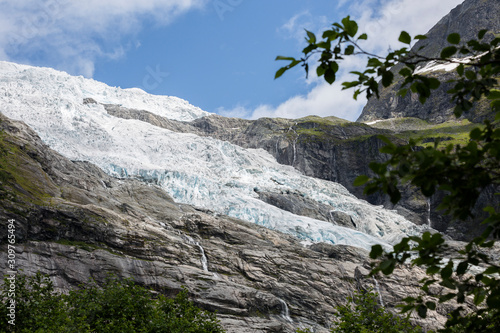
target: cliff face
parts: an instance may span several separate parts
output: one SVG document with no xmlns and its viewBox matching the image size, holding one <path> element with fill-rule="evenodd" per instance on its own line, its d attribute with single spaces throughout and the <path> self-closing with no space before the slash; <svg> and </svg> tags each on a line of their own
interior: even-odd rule
<svg viewBox="0 0 500 333">
<path fill-rule="evenodd" d="M 16 239 L 16 268 L 29 275 L 39 271 L 50 275 L 58 289 L 67 290 L 92 277 L 101 282 L 110 272 L 119 276 L 130 277 L 148 287 L 174 294 L 184 285 L 188 287 L 195 304 L 211 311 L 216 311 L 228 332 L 292 332 L 294 327 L 313 327 L 318 332 L 326 332 L 333 318 L 335 305 L 343 303 L 353 289 L 374 286 L 375 280 L 366 276 L 370 267 L 366 251 L 357 248 L 321 244 L 305 247 L 293 237 L 255 225 L 175 202 L 159 188 L 133 180 L 120 180 L 112 178 L 90 163 L 70 161 L 45 146 L 34 132 L 22 123 L 12 121 L 0 115 L 0 220 L 14 219 Z M 394 275 L 377 281 L 387 308 L 393 308 L 400 299 L 416 292 L 419 278 L 425 273 L 417 269 L 403 268 Z M 448 308 L 443 308 L 422 323 L 432 328 L 445 320 Z M 0 240 L 0 269 L 6 271 L 7 239 Z M 0 233 L 6 235 L 6 223 L 1 223 Z"/>
<path fill-rule="evenodd" d="M 416 94 L 409 94 L 404 98 L 397 95 L 401 82 L 397 82 L 382 91 L 380 100 L 371 97 L 357 121 L 364 122 L 394 118 L 413 117 L 428 120 L 435 123 L 440 123 L 455 119 L 453 112 L 453 105 L 450 101 L 450 96 L 446 93 L 452 86 L 445 82 L 454 77 L 452 73 L 442 69 L 425 71 L 422 74 L 438 78 L 442 83 L 441 87 L 432 93 L 432 97 L 423 105 L 419 102 Z M 441 50 L 448 45 L 447 36 L 452 33 L 459 33 L 463 42 L 477 38 L 477 33 L 484 28 L 489 31 L 485 37 L 486 41 L 491 39 L 494 33 L 500 32 L 500 2 L 496 0 L 466 0 L 442 19 L 425 35 L 429 38 L 420 41 L 413 47 L 413 51 L 430 58 L 439 57 Z M 488 116 L 488 108 L 480 104 L 463 116 L 473 122 L 480 122 Z"/>
</svg>

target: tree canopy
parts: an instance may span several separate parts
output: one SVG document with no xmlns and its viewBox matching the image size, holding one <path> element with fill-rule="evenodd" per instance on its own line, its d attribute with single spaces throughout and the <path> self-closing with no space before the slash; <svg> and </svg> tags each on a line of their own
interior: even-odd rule
<svg viewBox="0 0 500 333">
<path fill-rule="evenodd" d="M 375 176 L 360 175 L 355 181 L 356 186 L 365 185 L 364 193 L 371 194 L 380 191 L 389 195 L 392 202 L 396 203 L 401 199 L 400 185 L 409 183 L 418 188 L 428 197 L 441 190 L 444 196 L 438 208 L 451 217 L 463 220 L 471 216 L 480 194 L 487 188 L 492 188 L 498 193 L 500 182 L 500 85 L 500 36 L 486 30 L 479 30 L 476 39 L 463 41 L 457 32 L 447 36 L 448 46 L 443 47 L 439 57 L 428 57 L 412 46 L 416 41 L 427 39 L 424 35 L 411 36 L 403 30 L 398 40 L 407 45 L 384 56 L 373 54 L 364 50 L 361 43 L 369 37 L 366 33 L 358 33 L 358 23 L 348 16 L 323 32 L 321 39 L 306 29 L 307 46 L 303 49 L 301 58 L 277 56 L 276 60 L 290 62 L 276 72 L 275 78 L 279 78 L 287 71 L 300 64 L 308 76 L 312 61 L 316 68 L 316 74 L 330 84 L 335 82 L 343 60 L 347 57 L 363 56 L 368 59 L 364 70 L 351 72 L 357 79 L 342 83 L 343 89 L 354 89 L 354 99 L 364 92 L 367 97 L 379 98 L 381 89 L 391 86 L 398 77 L 403 79 L 398 91 L 398 95 L 416 94 L 421 103 L 425 103 L 431 95 L 442 83 L 438 78 L 419 73 L 418 68 L 432 61 L 450 65 L 456 76 L 448 82 L 454 87 L 447 92 L 454 105 L 454 113 L 457 118 L 470 111 L 479 101 L 488 101 L 491 117 L 469 132 L 469 142 L 465 145 L 446 145 L 442 148 L 437 140 L 432 147 L 421 147 L 418 140 L 412 139 L 405 145 L 396 145 L 384 136 L 379 137 L 386 143 L 380 151 L 391 156 L 385 163 L 370 162 L 370 168 Z M 424 268 L 428 276 L 421 281 L 421 295 L 406 298 L 401 308 L 402 312 L 417 311 L 418 315 L 425 318 L 429 310 L 434 311 L 440 303 L 456 304 L 441 332 L 496 332 L 500 326 L 500 263 L 486 251 L 494 247 L 500 236 L 500 206 L 491 204 L 484 209 L 488 216 L 482 223 L 484 232 L 461 248 L 457 255 L 450 257 L 448 243 L 441 233 L 425 232 L 422 236 L 407 237 L 395 245 L 392 252 L 384 252 L 381 246 L 373 246 L 370 257 L 377 260 L 371 274 L 381 273 L 389 275 L 400 265 L 407 263 Z M 473 312 L 466 312 L 464 305 L 469 300 L 478 308 Z"/>
<path fill-rule="evenodd" d="M 108 277 L 102 287 L 92 281 L 85 285 L 81 285 L 79 289 L 70 291 L 67 295 L 56 292 L 53 284 L 48 276 L 38 273 L 34 276 L 28 276 L 21 274 L 15 275 L 15 287 L 11 290 L 10 281 L 5 278 L 0 294 L 0 332 L 132 332 L 199 333 L 213 333 L 224 332 L 214 313 L 203 311 L 188 300 L 188 292 L 185 288 L 174 298 L 168 298 L 160 294 L 154 296 L 150 290 L 136 284 L 131 279 L 119 279 L 112 276 Z M 12 298 L 15 302 L 15 325 L 9 323 L 9 308 Z M 16 291 L 13 299 L 11 296 L 12 290 Z"/>
</svg>

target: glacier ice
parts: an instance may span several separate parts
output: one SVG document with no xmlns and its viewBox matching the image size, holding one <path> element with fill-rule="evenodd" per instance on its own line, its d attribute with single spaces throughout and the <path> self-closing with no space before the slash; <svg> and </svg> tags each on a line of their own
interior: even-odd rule
<svg viewBox="0 0 500 333">
<path fill-rule="evenodd" d="M 368 249 L 374 244 L 379 243 L 388 246 L 404 236 L 421 233 L 421 228 L 406 220 L 395 212 L 371 205 L 355 197 L 339 184 L 305 176 L 292 167 L 279 164 L 272 156 L 262 149 L 245 149 L 227 142 L 187 133 L 176 133 L 141 121 L 110 116 L 101 104 L 83 104 L 83 98 L 92 98 L 100 103 L 121 104 L 129 108 L 142 109 L 175 120 L 190 121 L 210 114 L 178 98 L 150 95 L 138 89 L 123 89 L 111 87 L 99 82 L 81 77 L 76 77 L 48 68 L 39 68 L 5 62 L 0 62 L 0 92 L 1 112 L 11 118 L 24 121 L 33 128 L 50 147 L 71 159 L 95 163 L 109 174 L 118 177 L 133 177 L 160 186 L 177 201 L 209 209 L 218 213 L 249 221 L 270 228 L 294 235 L 305 243 L 322 242 L 351 245 Z M 255 188 L 270 192 L 296 191 L 308 198 L 331 206 L 333 210 L 341 211 L 351 215 L 357 226 L 357 230 L 340 227 L 330 223 L 292 214 L 262 202 L 258 197 Z"/>
</svg>

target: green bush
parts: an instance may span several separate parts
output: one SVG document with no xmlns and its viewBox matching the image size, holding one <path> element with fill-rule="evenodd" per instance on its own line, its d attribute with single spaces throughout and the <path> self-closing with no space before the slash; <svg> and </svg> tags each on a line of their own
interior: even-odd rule
<svg viewBox="0 0 500 333">
<path fill-rule="evenodd" d="M 130 279 L 121 280 L 114 277 L 109 277 L 101 288 L 94 281 L 80 287 L 81 289 L 72 291 L 67 295 L 57 293 L 52 283 L 48 277 L 39 273 L 31 277 L 20 274 L 15 277 L 15 326 L 8 323 L 9 303 L 12 298 L 9 292 L 11 282 L 5 278 L 0 294 L 1 301 L 0 308 L 0 332 L 7 332 L 121 332 L 215 333 L 224 332 L 215 314 L 204 311 L 193 305 L 188 299 L 188 293 L 185 288 L 173 299 L 160 295 L 154 298 L 151 291 L 136 284 Z"/>
<path fill-rule="evenodd" d="M 355 292 L 353 297 L 348 297 L 346 305 L 340 305 L 336 307 L 336 319 L 330 332 L 333 333 L 423 333 L 422 328 L 418 326 L 414 327 L 410 322 L 408 317 L 401 317 L 390 312 L 378 304 L 377 300 L 378 294 L 369 289 L 365 291 Z M 312 333 L 310 329 L 298 329 L 295 333 Z"/>
<path fill-rule="evenodd" d="M 348 303 L 345 305 L 336 306 L 337 314 L 337 320 L 334 324 L 334 328 L 330 331 L 333 333 L 393 333 L 420 333 L 424 331 L 419 327 L 413 327 L 407 317 L 401 317 L 391 313 L 377 303 L 377 294 L 369 290 L 367 291 L 355 292 L 354 297 L 348 297 Z"/>
</svg>

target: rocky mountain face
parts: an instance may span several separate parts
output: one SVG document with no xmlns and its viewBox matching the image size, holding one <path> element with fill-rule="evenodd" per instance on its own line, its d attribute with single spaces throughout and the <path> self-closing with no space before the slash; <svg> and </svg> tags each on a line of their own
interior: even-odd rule
<svg viewBox="0 0 500 333">
<path fill-rule="evenodd" d="M 320 243 L 305 247 L 294 237 L 250 223 L 220 215 L 207 210 L 177 203 L 158 187 L 134 180 L 112 178 L 91 163 L 70 161 L 47 147 L 29 127 L 0 115 L 0 220 L 15 219 L 17 267 L 29 275 L 39 271 L 51 276 L 57 288 L 64 291 L 86 281 L 90 276 L 100 282 L 110 273 L 125 277 L 132 277 L 139 283 L 167 294 L 176 294 L 182 286 L 187 286 L 195 303 L 205 309 L 216 312 L 228 332 L 292 332 L 295 327 L 312 327 L 315 332 L 326 332 L 334 317 L 334 306 L 343 303 L 355 288 L 378 288 L 385 306 L 392 310 L 401 298 L 417 294 L 418 281 L 425 272 L 404 266 L 389 278 L 367 278 L 370 266 L 366 251 L 352 247 Z M 431 328 L 443 322 L 449 309 L 442 307 L 420 324 Z M 0 240 L 0 269 L 6 272 L 7 254 L 6 238 Z M 1 223 L 0 232 L 7 235 L 6 224 Z M 344 216 L 345 223 L 353 223 Z M 267 200 L 280 200 L 269 196 Z"/>
<path fill-rule="evenodd" d="M 383 89 L 379 100 L 371 97 L 357 121 L 364 122 L 393 118 L 412 117 L 428 120 L 435 123 L 440 123 L 455 119 L 453 112 L 453 105 L 450 100 L 450 96 L 446 93 L 452 86 L 445 82 L 452 78 L 454 74 L 441 66 L 427 66 L 422 69 L 422 74 L 438 78 L 442 83 L 441 87 L 433 93 L 431 98 L 424 104 L 420 103 L 416 94 L 409 93 L 405 98 L 397 95 L 402 80 L 397 81 L 390 87 Z M 491 39 L 494 33 L 500 33 L 500 2 L 496 0 L 466 0 L 437 23 L 426 35 L 428 39 L 419 41 L 412 50 L 417 53 L 430 58 L 438 57 L 442 49 L 448 45 L 447 36 L 452 33 L 459 33 L 463 42 L 477 38 L 478 32 L 483 29 L 488 29 L 488 33 L 485 37 L 486 41 Z M 473 122 L 480 122 L 488 116 L 488 108 L 480 103 L 473 109 L 464 115 L 468 119 Z"/>
<path fill-rule="evenodd" d="M 146 286 L 168 294 L 176 294 L 183 285 L 187 286 L 194 303 L 210 311 L 216 311 L 228 332 L 293 332 L 295 327 L 312 327 L 315 332 L 326 332 L 334 317 L 334 306 L 343 303 L 353 290 L 373 287 L 381 292 L 381 302 L 391 310 L 401 299 L 418 294 L 418 282 L 425 273 L 417 268 L 401 267 L 389 278 L 368 278 L 370 262 L 366 251 L 355 247 L 322 243 L 306 245 L 297 238 L 205 208 L 176 201 L 161 188 L 157 170 L 130 175 L 136 165 L 149 166 L 143 155 L 134 157 L 140 161 L 128 169 L 121 167 L 106 171 L 89 162 L 73 161 L 52 150 L 25 124 L 0 115 L 0 220 L 15 219 L 16 229 L 17 265 L 30 275 L 39 270 L 50 275 L 62 292 L 92 278 L 102 281 L 108 273 L 129 277 Z M 421 134 L 420 126 L 397 125 L 393 118 L 412 117 L 429 120 L 427 131 L 434 131 L 433 123 L 441 123 L 451 119 L 451 105 L 439 93 L 421 109 L 414 95 L 403 99 L 394 97 L 394 87 L 383 91 L 380 102 L 369 101 L 359 121 L 392 120 L 375 124 L 354 123 L 332 117 L 322 118 L 244 120 L 211 115 L 176 98 L 159 99 L 138 91 L 125 91 L 51 72 L 49 76 L 58 78 L 50 95 L 40 87 L 47 76 L 47 72 L 26 68 L 16 72 L 22 82 L 4 80 L 0 87 L 1 111 L 16 114 L 17 108 L 29 109 L 28 120 L 41 123 L 45 142 L 78 156 L 78 145 L 70 145 L 82 139 L 90 147 L 102 149 L 103 161 L 108 163 L 119 156 L 108 148 L 118 140 L 111 135 L 122 129 L 126 134 L 130 128 L 119 126 L 131 119 L 134 126 L 149 124 L 141 134 L 161 133 L 140 147 L 174 159 L 175 139 L 162 146 L 152 146 L 163 136 L 179 133 L 185 138 L 202 137 L 208 140 L 186 140 L 188 149 L 203 155 L 207 163 L 216 160 L 217 154 L 228 154 L 246 163 L 253 157 L 258 157 L 261 170 L 242 167 L 241 172 L 249 177 L 267 168 L 270 157 L 293 168 L 282 169 L 302 181 L 294 168 L 311 177 L 340 183 L 358 197 L 397 211 L 413 223 L 450 231 L 449 222 L 434 211 L 440 195 L 427 200 L 411 188 L 406 188 L 401 202 L 394 208 L 383 195 L 364 196 L 361 189 L 351 185 L 358 175 L 371 173 L 369 166 L 370 161 L 384 161 L 387 157 L 378 151 L 383 142 L 376 137 L 381 134 L 403 143 L 411 135 Z M 339 198 L 337 209 L 283 183 L 279 177 L 267 177 L 266 182 L 277 186 L 256 186 L 248 191 L 251 198 L 293 215 L 327 222 L 358 231 L 364 220 L 342 210 L 352 198 L 343 189 L 330 195 Z M 429 32 L 428 51 L 444 36 L 459 27 L 466 37 L 474 21 L 489 23 L 498 32 L 498 1 L 467 0 Z M 179 173 L 165 174 L 169 181 L 190 181 L 209 196 L 215 187 L 224 187 L 220 195 L 244 184 L 237 178 L 210 188 L 202 187 L 203 177 L 179 178 Z M 441 306 L 424 321 L 413 318 L 426 328 L 435 328 L 446 320 L 450 306 Z M 246 154 L 240 149 L 226 149 L 226 142 L 248 149 L 264 149 L 266 154 Z M 6 240 L 0 239 L 0 268 L 6 270 Z M 47 132 L 65 130 L 67 142 L 61 143 Z M 389 215 L 374 215 L 384 228 L 389 225 Z M 208 138 L 217 138 L 219 147 L 210 150 Z M 43 97 L 30 96 L 27 107 L 22 100 L 26 91 Z M 429 75 L 446 78 L 449 73 L 429 71 Z M 134 99 L 134 107 L 120 104 L 122 99 Z M 470 229 L 449 232 L 461 238 Z M 0 233 L 6 234 L 5 224 L 0 224 Z M 477 111 L 474 122 L 483 116 Z M 113 119 L 104 126 L 98 122 Z M 297 227 L 293 231 L 300 235 L 301 229 Z M 55 118 L 46 117 L 52 111 Z"/>
<path fill-rule="evenodd" d="M 423 65 L 419 73 L 427 76 L 437 78 L 442 82 L 439 89 L 435 90 L 425 104 L 421 104 L 418 100 L 417 94 L 411 93 L 404 97 L 397 95 L 402 79 L 396 74 L 396 81 L 392 86 L 382 89 L 379 100 L 371 97 L 357 121 L 374 123 L 383 121 L 378 128 L 391 129 L 390 122 L 406 119 L 417 119 L 424 120 L 431 124 L 442 124 L 446 122 L 454 122 L 456 118 L 453 112 L 454 106 L 447 91 L 453 87 L 447 81 L 456 77 L 452 70 L 435 62 L 431 62 Z M 448 46 L 447 37 L 450 33 L 459 33 L 463 42 L 473 39 L 477 39 L 478 32 L 483 29 L 488 29 L 485 41 L 491 40 L 493 34 L 500 33 L 500 2 L 495 0 L 466 0 L 442 19 L 425 35 L 429 38 L 420 41 L 413 47 L 413 51 L 429 58 L 439 57 L 440 52 L 444 47 Z M 493 194 L 495 190 L 491 189 L 483 194 L 474 212 L 477 218 L 466 223 L 455 223 L 448 218 L 441 215 L 433 208 L 439 205 L 442 194 L 437 194 L 426 203 L 430 208 L 429 220 L 434 221 L 433 227 L 459 238 L 468 240 L 469 235 L 475 235 L 474 228 L 476 221 L 483 219 L 482 207 L 490 203 L 499 201 Z M 473 123 L 480 123 L 485 119 L 492 118 L 488 103 L 480 101 L 473 109 L 463 115 L 461 119 L 467 119 Z M 435 136 L 429 135 L 429 130 L 420 131 L 421 127 L 409 127 L 395 130 L 395 136 L 403 131 L 414 132 L 411 136 L 416 138 L 423 137 L 430 141 L 437 137 L 447 140 L 453 138 L 440 135 L 440 126 L 435 126 Z M 462 128 L 456 126 L 452 137 L 456 137 L 469 132 L 471 128 L 467 125 Z M 420 199 L 417 204 L 417 211 L 421 214 L 425 207 L 425 203 Z M 403 199 L 402 205 L 408 207 L 405 201 L 410 192 L 406 192 Z M 395 73 L 400 69 L 396 66 Z"/>
</svg>

